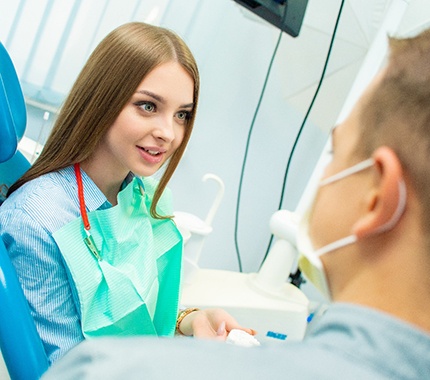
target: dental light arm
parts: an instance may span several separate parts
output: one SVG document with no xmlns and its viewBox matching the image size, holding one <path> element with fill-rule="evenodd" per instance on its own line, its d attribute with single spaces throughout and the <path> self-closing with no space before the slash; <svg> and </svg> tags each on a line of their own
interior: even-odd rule
<svg viewBox="0 0 430 380">
<path fill-rule="evenodd" d="M 296 214 L 286 210 L 279 210 L 272 215 L 270 222 L 270 228 L 272 233 L 275 237 L 275 241 L 255 279 L 256 285 L 263 289 L 276 292 L 282 288 L 287 280 L 297 259 L 296 238 L 298 222 Z"/>
</svg>

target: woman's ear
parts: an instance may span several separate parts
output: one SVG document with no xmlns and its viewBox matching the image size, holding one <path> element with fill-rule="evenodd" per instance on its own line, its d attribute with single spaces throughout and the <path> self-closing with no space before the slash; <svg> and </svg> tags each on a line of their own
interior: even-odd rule
<svg viewBox="0 0 430 380">
<path fill-rule="evenodd" d="M 385 228 L 389 228 L 391 222 L 397 215 L 402 197 L 401 193 L 403 184 L 403 180 L 402 167 L 400 161 L 394 151 L 390 147 L 382 146 L 377 149 L 372 156 L 375 163 L 375 168 L 377 172 L 374 186 L 369 191 L 366 207 L 366 213 L 353 225 L 353 233 L 359 238 L 382 232 Z"/>
</svg>

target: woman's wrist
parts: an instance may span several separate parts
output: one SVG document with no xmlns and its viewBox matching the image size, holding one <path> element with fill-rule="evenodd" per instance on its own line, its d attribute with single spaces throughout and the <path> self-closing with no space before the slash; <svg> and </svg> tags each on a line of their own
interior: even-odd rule
<svg viewBox="0 0 430 380">
<path fill-rule="evenodd" d="M 187 308 L 179 311 L 178 316 L 176 322 L 176 332 L 180 334 L 180 335 L 189 336 L 193 334 L 187 332 L 189 331 L 181 330 L 181 327 L 180 329 L 181 324 L 186 317 L 192 313 L 201 310 L 198 308 L 192 307 L 194 308 Z"/>
</svg>

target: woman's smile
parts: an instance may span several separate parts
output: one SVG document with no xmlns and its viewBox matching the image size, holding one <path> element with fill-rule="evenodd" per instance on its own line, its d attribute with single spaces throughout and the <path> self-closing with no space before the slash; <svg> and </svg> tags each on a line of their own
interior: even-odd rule
<svg viewBox="0 0 430 380">
<path fill-rule="evenodd" d="M 143 147 L 137 146 L 138 149 L 143 159 L 149 163 L 153 164 L 157 164 L 163 161 L 166 151 L 166 149 L 164 149 L 153 147 Z"/>
</svg>

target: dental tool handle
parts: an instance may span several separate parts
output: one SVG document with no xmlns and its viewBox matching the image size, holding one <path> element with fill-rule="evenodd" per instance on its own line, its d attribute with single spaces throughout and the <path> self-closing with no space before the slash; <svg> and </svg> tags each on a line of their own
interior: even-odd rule
<svg viewBox="0 0 430 380">
<path fill-rule="evenodd" d="M 296 251 L 293 245 L 287 241 L 282 239 L 275 240 L 275 242 L 262 266 L 255 279 L 256 285 L 265 290 L 276 292 L 280 290 L 284 285 L 290 273 L 296 258 Z"/>
</svg>

